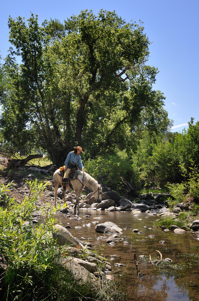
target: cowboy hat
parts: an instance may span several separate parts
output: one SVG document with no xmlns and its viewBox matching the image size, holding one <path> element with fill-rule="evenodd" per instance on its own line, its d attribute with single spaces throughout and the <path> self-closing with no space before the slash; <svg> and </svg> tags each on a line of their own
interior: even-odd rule
<svg viewBox="0 0 199 301">
<path fill-rule="evenodd" d="M 85 152 L 82 151 L 82 147 L 80 146 L 75 147 L 73 148 L 76 149 L 83 153 Z"/>
</svg>

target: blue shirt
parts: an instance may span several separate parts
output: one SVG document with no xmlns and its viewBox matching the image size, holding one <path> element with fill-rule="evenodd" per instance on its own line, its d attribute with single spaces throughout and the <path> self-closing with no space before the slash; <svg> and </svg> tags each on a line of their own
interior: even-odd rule
<svg viewBox="0 0 199 301">
<path fill-rule="evenodd" d="M 67 169 L 70 164 L 73 165 L 77 164 L 76 165 L 81 169 L 83 168 L 83 165 L 81 160 L 81 156 L 79 154 L 75 154 L 72 150 L 67 156 L 66 160 L 65 161 L 65 166 Z"/>
</svg>

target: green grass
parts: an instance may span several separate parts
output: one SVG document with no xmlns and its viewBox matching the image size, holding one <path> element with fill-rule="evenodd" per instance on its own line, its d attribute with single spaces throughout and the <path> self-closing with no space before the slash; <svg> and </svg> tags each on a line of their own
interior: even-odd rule
<svg viewBox="0 0 199 301">
<path fill-rule="evenodd" d="M 164 193 L 168 193 L 168 189 L 164 188 L 165 189 L 150 188 L 142 188 L 144 189 L 140 190 L 140 194 L 143 194 L 150 193 L 148 194 L 152 193 L 157 194 Z"/>
<path fill-rule="evenodd" d="M 163 227 L 167 229 L 171 227 L 173 225 L 175 225 L 179 227 L 180 228 L 184 226 L 185 226 L 185 224 L 182 220 L 178 220 L 171 217 L 164 217 L 166 218 L 162 218 L 154 222 L 154 226 L 159 227 Z"/>
</svg>

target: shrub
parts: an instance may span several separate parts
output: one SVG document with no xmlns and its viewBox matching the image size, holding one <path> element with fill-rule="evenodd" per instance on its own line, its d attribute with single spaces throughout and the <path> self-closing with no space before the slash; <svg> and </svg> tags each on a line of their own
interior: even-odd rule
<svg viewBox="0 0 199 301">
<path fill-rule="evenodd" d="M 36 208 L 36 202 L 43 192 L 45 185 L 36 180 L 33 182 L 27 182 L 30 190 L 29 194 L 20 205 L 15 200 L 8 197 L 7 193 L 9 190 L 8 186 L 1 185 L 0 194 L 0 202 L 4 201 L 4 207 L 0 207 L 0 259 L 4 258 L 7 268 L 1 275 L 0 282 L 0 301 L 13 301 L 17 300 L 24 301 L 37 301 L 46 300 L 50 301 L 91 300 L 111 300 L 112 296 L 116 300 L 121 300 L 121 293 L 112 287 L 108 283 L 97 292 L 91 291 L 89 283 L 82 284 L 74 278 L 72 272 L 65 269 L 61 264 L 61 258 L 67 256 L 63 248 L 57 245 L 52 235 L 53 227 L 55 220 L 53 216 L 55 212 L 55 208 L 51 210 L 48 203 L 43 212 L 45 219 L 44 223 L 39 223 L 32 225 L 32 215 Z"/>
<path fill-rule="evenodd" d="M 6 198 L 7 203 L 5 208 L 0 207 L 0 254 L 3 254 L 7 260 L 7 267 L 5 278 L 6 294 L 9 300 L 13 300 L 17 299 L 24 300 L 24 293 L 26 290 L 26 295 L 30 294 L 28 288 L 33 287 L 35 288 L 34 283 L 35 279 L 41 279 L 43 273 L 53 268 L 54 258 L 58 255 L 59 251 L 52 238 L 53 220 L 51 211 L 49 209 L 46 218 L 46 222 L 37 225 L 33 227 L 31 223 L 33 210 L 36 210 L 35 202 L 39 197 L 46 186 L 36 180 L 33 182 L 26 182 L 29 186 L 30 190 L 29 196 L 25 197 L 24 201 L 19 205 L 14 199 Z M 3 185 L 0 192 L 0 200 L 5 199 L 5 194 L 8 188 Z"/>
<path fill-rule="evenodd" d="M 0 200 L 6 200 L 6 206 L 0 208 L 0 254 L 6 261 L 7 268 L 3 275 L 1 275 L 0 299 L 8 301 L 14 300 L 27 301 L 33 300 L 37 301 L 44 300 L 71 300 L 83 296 L 91 296 L 89 285 L 80 285 L 72 276 L 71 272 L 65 270 L 58 262 L 61 253 L 61 249 L 53 239 L 52 235 L 54 220 L 53 216 L 54 210 L 50 210 L 50 205 L 47 204 L 45 210 L 45 222 L 32 225 L 32 214 L 36 208 L 35 202 L 40 196 L 46 186 L 36 180 L 33 182 L 27 182 L 30 189 L 30 193 L 20 205 L 14 199 L 10 199 L 7 195 L 8 187 L 2 186 L 0 192 Z"/>
<path fill-rule="evenodd" d="M 174 202 L 171 200 L 169 200 L 169 205 L 173 204 L 172 203 L 172 202 L 174 203 L 178 203 L 182 202 L 186 199 L 186 195 L 185 190 L 186 192 L 186 187 L 184 183 L 176 184 L 174 184 L 168 183 L 167 186 L 169 190 L 171 195 L 175 200 L 175 202 Z"/>
<path fill-rule="evenodd" d="M 189 178 L 188 182 L 189 192 L 189 196 L 193 197 L 195 201 L 198 201 L 199 199 L 199 174 L 197 173 L 193 173 L 191 177 Z"/>
<path fill-rule="evenodd" d="M 171 217 L 164 217 L 166 218 L 162 218 L 154 222 L 154 225 L 157 227 L 163 227 L 168 228 L 173 225 L 177 225 L 180 229 L 183 225 L 184 227 L 184 222 L 181 220 L 177 220 Z"/>
<path fill-rule="evenodd" d="M 137 172 L 133 166 L 133 162 L 127 156 L 125 152 L 118 152 L 117 154 L 101 156 L 99 156 L 95 159 L 89 160 L 85 162 L 85 167 L 88 172 L 95 178 L 101 181 L 113 189 L 118 191 L 122 190 L 124 186 L 123 181 L 127 181 L 136 189 L 140 188 L 140 183 L 139 176 Z"/>
</svg>

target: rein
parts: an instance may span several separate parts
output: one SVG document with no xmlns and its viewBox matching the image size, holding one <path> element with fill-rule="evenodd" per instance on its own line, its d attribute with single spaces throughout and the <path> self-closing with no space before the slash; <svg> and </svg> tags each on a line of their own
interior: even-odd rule
<svg viewBox="0 0 199 301">
<path fill-rule="evenodd" d="M 99 185 L 98 183 L 98 188 L 93 192 L 93 196 L 98 190 L 98 200 L 99 198 Z M 81 180 L 77 177 L 76 179 L 82 184 L 82 188 L 81 191 L 82 191 L 84 186 L 85 186 Z M 84 178 L 84 172 L 83 174 L 83 180 Z"/>
<path fill-rule="evenodd" d="M 98 190 L 98 200 L 99 198 L 99 184 L 98 187 L 96 190 L 96 191 L 93 192 L 93 196 Z"/>
<path fill-rule="evenodd" d="M 77 177 L 76 179 L 82 184 L 82 188 L 81 191 L 82 191 L 84 186 L 85 186 L 81 180 Z M 83 180 L 84 178 L 84 172 L 83 174 Z"/>
</svg>

